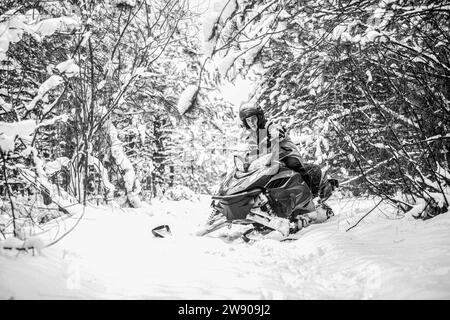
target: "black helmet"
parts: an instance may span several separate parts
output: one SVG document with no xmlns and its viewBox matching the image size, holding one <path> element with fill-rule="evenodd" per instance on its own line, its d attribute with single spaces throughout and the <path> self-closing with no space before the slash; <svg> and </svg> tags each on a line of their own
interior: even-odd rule
<svg viewBox="0 0 450 320">
<path fill-rule="evenodd" d="M 262 109 L 260 106 L 248 105 L 244 105 L 240 107 L 239 112 L 239 116 L 242 123 L 245 128 L 250 129 L 248 125 L 245 120 L 245 119 L 254 115 L 257 115 L 258 119 L 258 128 L 264 128 L 266 120 Z"/>
</svg>

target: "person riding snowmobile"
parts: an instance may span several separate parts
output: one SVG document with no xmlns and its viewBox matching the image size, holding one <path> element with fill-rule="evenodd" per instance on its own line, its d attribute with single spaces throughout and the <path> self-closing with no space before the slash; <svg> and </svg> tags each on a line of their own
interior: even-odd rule
<svg viewBox="0 0 450 320">
<path fill-rule="evenodd" d="M 267 121 L 261 107 L 250 105 L 242 105 L 239 111 L 239 116 L 243 126 L 247 131 L 246 141 L 249 145 L 249 151 L 246 155 L 246 161 L 249 163 L 259 157 L 272 152 L 271 160 L 266 164 L 269 165 L 273 161 L 281 161 L 289 168 L 299 173 L 310 188 L 314 198 L 319 197 L 319 202 L 321 206 L 326 206 L 323 202 L 329 198 L 334 188 L 339 186 L 337 180 L 332 179 L 328 180 L 326 177 L 322 177 L 322 172 L 320 166 L 312 164 L 305 164 L 296 146 L 290 138 L 285 127 L 278 125 L 271 121 Z"/>
</svg>

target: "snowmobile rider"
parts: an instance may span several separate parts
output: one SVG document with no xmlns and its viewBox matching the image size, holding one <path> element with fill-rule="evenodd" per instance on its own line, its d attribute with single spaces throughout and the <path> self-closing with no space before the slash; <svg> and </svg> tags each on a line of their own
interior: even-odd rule
<svg viewBox="0 0 450 320">
<path fill-rule="evenodd" d="M 289 168 L 300 173 L 300 174 L 309 187 L 314 197 L 319 196 L 321 201 L 328 199 L 337 183 L 326 180 L 322 181 L 322 174 L 320 166 L 312 164 L 304 164 L 296 145 L 292 141 L 288 135 L 285 128 L 267 120 L 261 107 L 250 105 L 242 105 L 239 111 L 239 116 L 244 128 L 248 130 L 246 140 L 249 145 L 250 149 L 246 156 L 246 160 L 247 164 L 259 157 L 271 152 L 272 155 L 267 163 L 268 166 L 273 161 L 282 161 Z"/>
</svg>

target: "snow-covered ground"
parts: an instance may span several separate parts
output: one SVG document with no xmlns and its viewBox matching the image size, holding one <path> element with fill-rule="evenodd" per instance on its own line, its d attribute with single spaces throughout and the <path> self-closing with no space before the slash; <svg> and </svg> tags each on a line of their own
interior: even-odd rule
<svg viewBox="0 0 450 320">
<path fill-rule="evenodd" d="M 326 223 L 309 227 L 303 230 L 301 240 L 290 242 L 264 240 L 251 244 L 244 243 L 241 239 L 232 240 L 238 227 L 216 231 L 208 237 L 194 236 L 197 226 L 204 222 L 209 212 L 209 197 L 201 196 L 199 201 L 155 201 L 147 209 L 90 208 L 85 210 L 84 215 L 75 229 L 55 245 L 44 249 L 39 255 L 6 251 L 0 252 L 0 299 L 111 299 L 343 299 L 450 299 L 450 214 L 444 214 L 427 221 L 415 220 L 411 216 L 396 217 L 388 206 L 380 206 L 350 232 L 345 231 L 376 204 L 377 200 L 337 199 L 330 202 L 337 215 Z M 161 223 L 170 225 L 173 235 L 169 238 L 155 238 L 150 230 Z M 78 214 L 65 221 L 66 229 L 77 222 Z"/>
</svg>

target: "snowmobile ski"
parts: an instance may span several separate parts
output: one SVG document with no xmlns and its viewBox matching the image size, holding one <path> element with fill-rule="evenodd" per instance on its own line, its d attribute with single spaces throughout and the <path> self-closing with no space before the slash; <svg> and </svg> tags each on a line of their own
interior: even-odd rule
<svg viewBox="0 0 450 320">
<path fill-rule="evenodd" d="M 272 215 L 268 215 L 268 214 L 260 210 L 256 209 L 252 209 L 245 219 L 247 219 L 267 227 L 271 229 L 279 231 L 283 236 L 289 236 L 289 231 L 290 225 L 287 219 Z"/>
<path fill-rule="evenodd" d="M 222 219 L 216 220 L 213 224 L 209 225 L 207 225 L 202 229 L 198 230 L 196 233 L 197 236 L 203 236 L 221 228 L 230 224 L 231 222 L 225 219 L 227 218 L 223 217 Z"/>
<path fill-rule="evenodd" d="M 152 233 L 155 237 L 164 238 L 172 235 L 170 229 L 171 228 L 167 225 L 162 225 L 157 227 L 156 226 L 153 230 L 152 228 Z"/>
<path fill-rule="evenodd" d="M 260 228 L 253 228 L 248 230 L 241 236 L 244 241 L 248 243 L 253 243 L 257 241 L 265 239 L 276 240 L 281 242 L 286 241 L 291 241 L 298 240 L 298 238 L 295 238 L 295 234 L 289 234 L 286 236 L 282 234 L 278 230 L 266 229 L 261 230 Z"/>
</svg>

